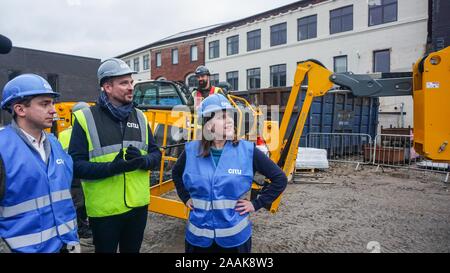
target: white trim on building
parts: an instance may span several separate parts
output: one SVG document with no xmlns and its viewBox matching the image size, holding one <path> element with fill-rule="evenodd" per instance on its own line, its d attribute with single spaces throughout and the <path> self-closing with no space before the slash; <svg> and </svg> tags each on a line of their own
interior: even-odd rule
<svg viewBox="0 0 450 273">
<path fill-rule="evenodd" d="M 151 56 L 150 49 L 142 51 L 120 58 L 124 61 L 130 66 L 130 68 L 135 70 L 139 73 L 132 75 L 132 76 L 135 82 L 141 81 L 150 80 L 151 72 Z M 148 57 L 148 67 L 144 67 L 144 64 L 146 56 Z M 134 65 L 135 60 L 139 60 L 138 65 L 138 70 Z"/>
<path fill-rule="evenodd" d="M 347 69 L 355 73 L 373 73 L 374 51 L 389 50 L 390 54 L 390 72 L 412 71 L 412 64 L 425 53 L 427 37 L 428 3 L 423 0 L 398 0 L 396 21 L 377 25 L 369 26 L 369 10 L 368 1 L 354 0 L 326 1 L 259 20 L 250 22 L 244 25 L 209 34 L 205 41 L 205 63 L 213 74 L 219 73 L 219 81 L 225 81 L 227 72 L 234 71 L 239 71 L 239 89 L 244 90 L 247 86 L 247 69 L 259 67 L 261 78 L 261 88 L 270 87 L 270 66 L 281 64 L 286 64 L 286 85 L 291 86 L 298 61 L 309 59 L 316 59 L 320 61 L 328 68 L 332 70 L 334 65 L 332 60 L 337 56 L 347 56 Z M 353 30 L 330 35 L 330 11 L 353 4 Z M 403 110 L 406 114 L 403 124 L 405 127 L 412 126 L 413 118 L 412 101 L 411 97 L 380 98 L 380 112 L 400 112 L 400 106 L 403 102 Z M 317 34 L 315 38 L 298 41 L 298 19 L 317 14 Z M 270 46 L 270 26 L 287 22 L 287 43 L 275 46 Z M 261 29 L 261 49 L 247 51 L 247 32 Z M 380 114 L 380 124 L 386 127 L 390 125 L 401 126 L 400 114 Z M 239 34 L 239 54 L 227 56 L 227 38 Z M 219 40 L 219 58 L 209 59 L 209 42 Z"/>
</svg>

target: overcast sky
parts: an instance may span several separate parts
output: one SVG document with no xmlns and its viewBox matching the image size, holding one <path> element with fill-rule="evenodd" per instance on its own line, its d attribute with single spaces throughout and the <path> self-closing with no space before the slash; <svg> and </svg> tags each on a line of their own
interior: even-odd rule
<svg viewBox="0 0 450 273">
<path fill-rule="evenodd" d="M 182 31 L 230 21 L 249 16 L 294 2 L 296 0 L 165 0 L 159 1 L 141 0 L 0 0 L 0 33 L 10 38 L 15 46 L 98 58 L 102 59 L 118 55 Z"/>
</svg>

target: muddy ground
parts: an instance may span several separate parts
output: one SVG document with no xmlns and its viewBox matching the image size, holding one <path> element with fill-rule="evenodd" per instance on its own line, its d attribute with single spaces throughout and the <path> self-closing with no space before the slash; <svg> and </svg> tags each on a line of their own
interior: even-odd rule
<svg viewBox="0 0 450 273">
<path fill-rule="evenodd" d="M 310 173 L 302 173 L 286 188 L 278 213 L 272 214 L 263 209 L 252 216 L 253 226 L 253 252 L 369 252 L 373 251 L 390 252 L 450 252 L 450 194 L 441 176 L 425 176 L 420 173 L 408 171 L 377 170 L 371 166 L 365 166 L 362 170 L 354 171 L 354 165 L 338 164 L 325 171 Z M 184 235 L 185 221 L 161 215 L 150 213 L 141 252 L 184 252 Z M 92 248 L 84 246 L 84 251 L 91 252 Z"/>
</svg>

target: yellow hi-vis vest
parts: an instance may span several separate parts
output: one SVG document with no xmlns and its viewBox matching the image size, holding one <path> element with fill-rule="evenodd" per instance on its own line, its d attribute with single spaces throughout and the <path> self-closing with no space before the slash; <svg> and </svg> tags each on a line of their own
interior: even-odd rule
<svg viewBox="0 0 450 273">
<path fill-rule="evenodd" d="M 65 152 L 68 152 L 68 147 L 69 147 L 72 130 L 72 127 L 70 127 L 59 133 L 58 138 L 59 142 L 61 143 L 62 147 Z"/>
<path fill-rule="evenodd" d="M 132 145 L 139 149 L 143 155 L 147 155 L 148 139 L 148 123 L 146 117 L 140 110 L 136 109 L 130 115 L 127 121 L 122 123 L 124 127 L 123 136 L 117 121 L 114 120 L 98 106 L 94 106 L 74 113 L 77 120 L 85 132 L 88 143 L 89 158 L 89 162 L 100 163 L 112 162 L 122 148 L 124 155 L 128 146 Z M 124 213 L 136 207 L 141 207 L 149 204 L 150 197 L 149 180 L 149 171 L 139 169 L 131 172 L 121 173 L 111 177 L 95 180 L 82 180 L 82 184 L 85 197 L 85 203 L 88 216 L 93 217 L 102 217 L 116 215 Z"/>
</svg>

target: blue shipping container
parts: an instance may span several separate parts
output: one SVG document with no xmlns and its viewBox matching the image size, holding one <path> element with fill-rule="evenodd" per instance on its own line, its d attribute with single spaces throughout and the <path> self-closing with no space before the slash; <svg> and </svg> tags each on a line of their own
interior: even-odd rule
<svg viewBox="0 0 450 273">
<path fill-rule="evenodd" d="M 303 132 L 300 146 L 306 146 L 306 136 L 310 133 L 350 133 L 367 134 L 374 138 L 377 132 L 378 122 L 378 114 L 379 102 L 378 98 L 362 97 L 356 97 L 349 93 L 329 93 L 322 97 L 315 98 L 312 104 Z M 271 88 L 267 89 L 233 92 L 233 94 L 246 98 L 251 103 L 257 106 L 262 105 L 280 105 L 281 112 L 280 115 L 280 123 L 284 112 L 284 108 L 290 95 L 290 88 Z M 301 100 L 297 100 L 295 109 L 288 127 L 288 132 L 294 127 L 295 119 L 301 109 L 306 91 L 302 89 L 301 96 Z"/>
</svg>

